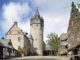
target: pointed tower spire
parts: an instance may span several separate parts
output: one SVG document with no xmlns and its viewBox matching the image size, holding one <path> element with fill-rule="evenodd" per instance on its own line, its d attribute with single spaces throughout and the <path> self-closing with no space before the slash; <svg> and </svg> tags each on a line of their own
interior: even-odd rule
<svg viewBox="0 0 80 60">
<path fill-rule="evenodd" d="M 38 12 L 38 8 L 37 8 L 35 13 L 35 17 L 40 17 L 39 10 Z"/>
</svg>

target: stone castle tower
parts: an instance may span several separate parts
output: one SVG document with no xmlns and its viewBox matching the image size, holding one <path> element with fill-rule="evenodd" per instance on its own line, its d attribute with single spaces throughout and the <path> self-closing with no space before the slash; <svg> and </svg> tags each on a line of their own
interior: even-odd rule
<svg viewBox="0 0 80 60">
<path fill-rule="evenodd" d="M 34 53 L 39 55 L 43 55 L 43 34 L 44 22 L 43 18 L 40 16 L 38 9 L 37 9 L 34 16 L 31 17 L 30 24 L 30 31 L 33 41 L 33 47 L 34 49 L 33 48 Z"/>
<path fill-rule="evenodd" d="M 72 50 L 72 49 L 76 48 L 76 45 L 77 47 L 80 43 L 80 4 L 78 4 L 74 2 L 73 1 L 72 6 L 71 14 L 70 18 L 68 30 L 68 50 Z"/>
</svg>

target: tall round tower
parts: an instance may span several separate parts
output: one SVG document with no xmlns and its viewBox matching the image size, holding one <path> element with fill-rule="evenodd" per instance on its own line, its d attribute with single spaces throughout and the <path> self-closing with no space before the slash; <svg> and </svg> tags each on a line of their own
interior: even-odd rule
<svg viewBox="0 0 80 60">
<path fill-rule="evenodd" d="M 34 50 L 33 48 L 33 53 L 40 55 L 43 55 L 43 34 L 44 22 L 43 18 L 41 17 L 40 16 L 38 9 L 37 9 L 34 16 L 33 15 L 30 21 L 30 28 L 31 32 L 30 30 L 33 41 L 33 46 Z"/>
</svg>

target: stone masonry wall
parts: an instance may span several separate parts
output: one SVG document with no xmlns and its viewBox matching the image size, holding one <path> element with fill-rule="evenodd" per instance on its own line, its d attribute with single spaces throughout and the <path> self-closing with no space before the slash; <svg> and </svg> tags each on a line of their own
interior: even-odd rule
<svg viewBox="0 0 80 60">
<path fill-rule="evenodd" d="M 31 32 L 31 33 L 33 40 L 33 44 L 34 50 L 33 51 L 39 55 L 43 55 L 43 29 L 41 25 L 39 24 L 33 24 L 32 26 L 31 24 L 31 30 L 30 28 Z"/>
<path fill-rule="evenodd" d="M 74 48 L 75 47 L 79 44 L 80 44 L 80 13 L 76 6 L 74 2 L 73 1 L 72 6 L 71 14 L 70 18 L 68 30 L 68 48 L 69 50 Z"/>
</svg>

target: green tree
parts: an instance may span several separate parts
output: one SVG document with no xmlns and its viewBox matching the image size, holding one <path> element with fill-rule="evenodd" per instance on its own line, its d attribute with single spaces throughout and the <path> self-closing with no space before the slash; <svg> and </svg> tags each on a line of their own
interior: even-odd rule
<svg viewBox="0 0 80 60">
<path fill-rule="evenodd" d="M 50 50 L 56 52 L 58 51 L 58 35 L 55 33 L 52 33 L 48 34 L 48 45 Z"/>
<path fill-rule="evenodd" d="M 25 50 L 25 48 L 23 48 L 19 47 L 18 49 L 22 56 L 24 56 Z"/>
</svg>

